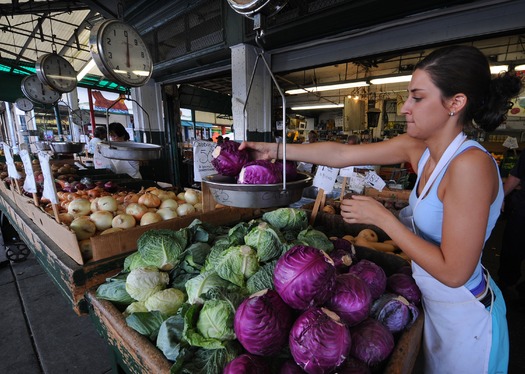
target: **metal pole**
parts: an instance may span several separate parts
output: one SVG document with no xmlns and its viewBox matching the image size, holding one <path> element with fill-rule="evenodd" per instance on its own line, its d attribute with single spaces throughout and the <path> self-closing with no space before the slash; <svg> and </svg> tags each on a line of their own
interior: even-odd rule
<svg viewBox="0 0 525 374">
<path fill-rule="evenodd" d="M 60 140 L 64 140 L 62 138 L 63 131 L 61 122 L 59 109 L 58 104 L 57 102 L 53 107 L 56 121 L 57 125 L 57 132 L 59 136 Z"/>
</svg>

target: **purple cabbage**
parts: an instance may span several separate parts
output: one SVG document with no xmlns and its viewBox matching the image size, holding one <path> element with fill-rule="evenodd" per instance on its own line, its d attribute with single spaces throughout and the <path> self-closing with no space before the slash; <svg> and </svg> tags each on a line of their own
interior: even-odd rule
<svg viewBox="0 0 525 374">
<path fill-rule="evenodd" d="M 306 372 L 301 368 L 301 367 L 297 365 L 293 359 L 287 359 L 283 364 L 280 369 L 279 374 L 302 374 Z"/>
<path fill-rule="evenodd" d="M 402 296 L 388 293 L 383 295 L 373 303 L 370 315 L 388 328 L 392 333 L 396 333 L 402 331 L 406 328 L 409 328 L 415 321 L 419 315 L 419 311 L 417 307 Z"/>
<path fill-rule="evenodd" d="M 343 321 L 349 326 L 353 326 L 365 320 L 369 315 L 372 303 L 372 297 L 368 285 L 360 278 L 356 275 L 352 274 L 342 274 L 337 276 L 336 283 L 333 294 L 325 305 L 329 309 L 333 311 L 340 316 Z"/>
<path fill-rule="evenodd" d="M 292 181 L 296 179 L 298 174 L 297 171 L 297 166 L 295 162 L 293 161 L 288 161 L 287 159 L 286 164 L 286 177 Z M 275 164 L 279 167 L 281 175 L 282 175 L 283 160 L 277 160 L 276 159 Z"/>
<path fill-rule="evenodd" d="M 372 318 L 369 318 L 350 329 L 352 344 L 350 350 L 350 355 L 365 363 L 369 366 L 374 366 L 388 358 L 395 346 L 393 334 L 380 322 Z"/>
<path fill-rule="evenodd" d="M 270 160 L 257 160 L 246 163 L 239 172 L 237 183 L 242 184 L 273 184 L 282 183 L 282 168 L 278 167 L 275 163 Z"/>
<path fill-rule="evenodd" d="M 402 296 L 410 302 L 417 304 L 421 301 L 421 292 L 415 281 L 411 275 L 400 273 L 395 273 L 387 278 L 387 288 L 393 292 Z"/>
<path fill-rule="evenodd" d="M 274 287 L 284 301 L 290 306 L 295 309 L 304 310 L 311 306 L 319 306 L 325 303 L 330 297 L 336 281 L 336 272 L 334 264 L 330 257 L 323 251 L 314 247 L 300 245 L 296 245 L 289 250 L 278 259 L 273 275 Z"/>
<path fill-rule="evenodd" d="M 334 251 L 330 252 L 330 256 L 334 262 L 336 268 L 339 273 L 346 273 L 352 264 L 357 261 L 356 252 L 354 246 L 348 241 L 344 239 L 340 238 L 329 238 L 334 247 Z"/>
<path fill-rule="evenodd" d="M 358 276 L 368 284 L 373 299 L 376 299 L 384 293 L 386 289 L 387 278 L 385 273 L 383 269 L 378 265 L 371 261 L 363 259 L 357 263 L 353 265 L 349 268 L 349 272 Z"/>
<path fill-rule="evenodd" d="M 242 354 L 228 363 L 224 369 L 222 374 L 271 374 L 270 368 L 266 360 L 262 357 L 257 356 L 249 354 Z"/>
<path fill-rule="evenodd" d="M 240 144 L 234 141 L 224 141 L 221 145 L 217 145 L 212 153 L 212 160 L 211 162 L 217 172 L 222 175 L 236 177 L 240 172 L 242 168 L 249 160 L 249 153 L 245 150 L 239 150 Z"/>
<path fill-rule="evenodd" d="M 238 340 L 248 352 L 256 355 L 267 356 L 278 353 L 287 344 L 289 332 L 293 322 L 292 310 L 281 298 L 276 291 L 266 289 L 252 295 L 243 301 L 238 308 L 235 314 L 234 321 L 234 329 Z"/>
<path fill-rule="evenodd" d="M 352 341 L 349 330 L 335 313 L 325 308 L 310 308 L 297 318 L 291 329 L 289 341 L 290 351 L 296 363 L 308 373 L 329 373 L 343 363 L 348 356 Z"/>
</svg>

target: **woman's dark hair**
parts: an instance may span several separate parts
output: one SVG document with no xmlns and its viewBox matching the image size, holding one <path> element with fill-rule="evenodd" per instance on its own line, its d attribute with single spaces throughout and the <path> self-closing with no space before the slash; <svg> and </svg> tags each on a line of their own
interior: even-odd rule
<svg viewBox="0 0 525 374">
<path fill-rule="evenodd" d="M 118 137 L 123 137 L 126 141 L 130 139 L 130 138 L 129 134 L 125 128 L 122 124 L 117 122 L 114 122 L 109 124 L 109 134 L 113 134 L 117 136 Z"/>
<path fill-rule="evenodd" d="M 101 139 L 106 139 L 107 136 L 106 129 L 104 126 L 97 126 L 94 131 L 93 137 Z"/>
<path fill-rule="evenodd" d="M 479 49 L 471 46 L 461 46 L 457 45 L 441 48 L 434 51 L 416 65 L 414 69 L 420 69 L 427 72 L 435 85 L 439 88 L 444 98 L 449 98 L 456 94 L 461 93 L 466 94 L 467 102 L 465 110 L 461 112 L 459 121 L 466 126 L 471 126 L 475 122 L 475 126 L 487 132 L 494 131 L 506 118 L 507 112 L 512 106 L 510 100 L 518 95 L 522 88 L 522 80 L 514 74 L 509 72 L 505 72 L 494 78 L 491 77 L 489 62 Z"/>
</svg>

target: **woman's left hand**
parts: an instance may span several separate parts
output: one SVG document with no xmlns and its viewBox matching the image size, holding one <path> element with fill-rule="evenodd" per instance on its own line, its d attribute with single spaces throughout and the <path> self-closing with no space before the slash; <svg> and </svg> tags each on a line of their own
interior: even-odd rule
<svg viewBox="0 0 525 374">
<path fill-rule="evenodd" d="M 371 197 L 359 195 L 354 195 L 349 199 L 342 199 L 340 207 L 341 211 L 341 215 L 345 222 L 352 223 L 371 224 L 380 227 L 382 222 L 389 218 L 389 216 L 393 216 L 391 212 L 387 209 L 378 201 Z"/>
</svg>

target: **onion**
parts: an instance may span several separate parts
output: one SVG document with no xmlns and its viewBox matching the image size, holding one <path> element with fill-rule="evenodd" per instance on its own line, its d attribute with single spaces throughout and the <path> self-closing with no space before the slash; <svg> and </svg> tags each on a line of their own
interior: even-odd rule
<svg viewBox="0 0 525 374">
<path fill-rule="evenodd" d="M 199 195 L 196 191 L 192 189 L 188 189 L 184 194 L 184 200 L 188 203 L 193 205 L 199 202 Z"/>
<path fill-rule="evenodd" d="M 74 216 L 68 213 L 59 213 L 59 218 L 60 222 L 64 224 L 69 226 L 75 217 Z"/>
<path fill-rule="evenodd" d="M 166 220 L 178 217 L 176 210 L 177 209 L 167 208 L 162 208 L 158 210 L 155 212 L 161 216 L 163 220 Z"/>
<path fill-rule="evenodd" d="M 126 204 L 133 203 L 137 203 L 138 201 L 138 200 L 142 194 L 130 193 L 124 197 L 124 203 L 128 203 Z"/>
<path fill-rule="evenodd" d="M 79 247 L 83 260 L 88 260 L 92 258 L 93 257 L 93 253 L 92 248 L 91 241 L 88 237 L 88 239 L 84 239 L 80 241 L 79 242 Z"/>
<path fill-rule="evenodd" d="M 87 215 L 91 212 L 91 204 L 88 199 L 78 198 L 71 201 L 68 206 L 68 213 L 72 215 L 74 217 L 86 216 Z"/>
<path fill-rule="evenodd" d="M 191 214 L 195 212 L 195 207 L 194 209 L 193 205 L 186 203 L 182 203 L 184 204 L 180 204 L 177 208 L 177 213 L 179 216 L 183 216 Z"/>
<path fill-rule="evenodd" d="M 117 232 L 124 231 L 124 229 L 119 227 L 111 227 L 113 228 L 109 228 L 100 233 L 100 235 L 104 235 L 113 233 Z"/>
<path fill-rule="evenodd" d="M 177 199 L 184 201 L 185 201 L 185 192 L 181 192 L 177 194 Z"/>
<path fill-rule="evenodd" d="M 201 212 L 203 211 L 203 207 L 202 203 L 199 202 L 199 203 L 194 204 L 194 207 L 197 212 Z"/>
<path fill-rule="evenodd" d="M 79 241 L 90 238 L 92 236 L 96 233 L 96 227 L 95 223 L 90 220 L 88 216 L 81 216 L 74 219 L 71 223 L 69 227 L 74 232 L 76 236 Z"/>
<path fill-rule="evenodd" d="M 136 225 L 136 221 L 135 219 L 132 215 L 126 214 L 120 214 L 116 216 L 115 216 L 112 221 L 112 227 L 116 227 L 125 229 L 128 228 L 134 227 Z"/>
<path fill-rule="evenodd" d="M 138 199 L 138 203 L 142 204 L 149 208 L 155 207 L 155 208 L 160 206 L 161 202 L 160 198 L 153 194 L 148 192 L 144 194 Z"/>
<path fill-rule="evenodd" d="M 98 210 L 98 201 L 100 197 L 97 197 L 92 200 L 91 200 L 90 204 L 90 208 L 92 212 L 94 212 Z"/>
<path fill-rule="evenodd" d="M 163 201 L 162 202 L 160 206 L 161 210 L 163 208 L 169 208 L 174 209 L 176 210 L 179 204 L 178 204 L 176 200 L 172 199 L 167 199 Z"/>
<path fill-rule="evenodd" d="M 146 212 L 142 217 L 140 221 L 140 226 L 143 226 L 162 221 L 163 220 L 162 216 L 157 213 L 151 212 Z"/>
<path fill-rule="evenodd" d="M 118 203 L 116 199 L 114 197 L 110 196 L 104 196 L 99 198 L 96 204 L 97 206 L 97 210 L 101 210 L 105 211 L 114 212 L 117 210 Z"/>
<path fill-rule="evenodd" d="M 131 203 L 126 207 L 125 212 L 125 213 L 133 216 L 137 221 L 138 223 L 142 217 L 148 210 L 148 209 L 145 205 L 137 203 Z"/>
<path fill-rule="evenodd" d="M 112 227 L 113 213 L 109 211 L 103 210 L 93 212 L 90 216 L 90 219 L 94 222 L 97 229 L 97 230 L 102 231 Z"/>
</svg>

